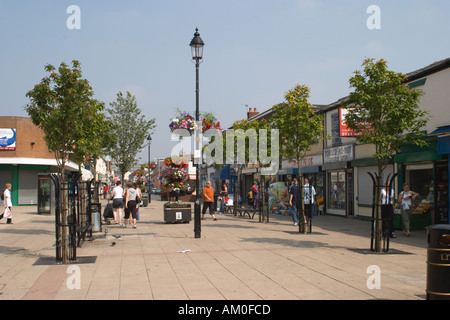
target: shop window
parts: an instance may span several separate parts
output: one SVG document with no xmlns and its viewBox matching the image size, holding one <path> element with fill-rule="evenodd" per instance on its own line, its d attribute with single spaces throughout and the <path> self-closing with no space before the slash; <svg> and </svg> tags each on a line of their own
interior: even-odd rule
<svg viewBox="0 0 450 320">
<path fill-rule="evenodd" d="M 435 223 L 438 224 L 448 223 L 448 210 L 449 206 L 448 183 L 448 166 L 446 162 L 442 164 L 438 164 L 436 168 L 436 178 L 437 200 L 437 204 L 436 208 L 437 212 L 436 216 L 437 220 Z"/>
<path fill-rule="evenodd" d="M 426 164 L 408 165 L 406 168 L 406 182 L 408 182 L 412 191 L 419 193 L 420 196 L 415 199 L 413 206 L 413 214 L 429 214 L 434 215 L 434 209 L 435 199 L 433 177 L 433 165 L 432 163 Z"/>
<path fill-rule="evenodd" d="M 340 136 L 340 128 L 339 113 L 336 113 L 331 115 L 331 125 L 332 147 L 334 147 L 342 145 L 342 140 Z"/>
<path fill-rule="evenodd" d="M 346 171 L 337 171 L 335 172 L 328 172 L 328 193 L 329 191 L 328 199 L 329 197 L 328 206 L 329 209 L 335 209 L 346 210 Z"/>
<path fill-rule="evenodd" d="M 407 181 L 410 185 L 411 190 L 416 192 L 420 194 L 420 200 L 424 200 L 434 203 L 433 172 L 433 165 L 431 164 L 429 165 L 408 165 L 406 169 L 407 169 Z M 417 198 L 416 201 L 420 201 Z"/>
</svg>

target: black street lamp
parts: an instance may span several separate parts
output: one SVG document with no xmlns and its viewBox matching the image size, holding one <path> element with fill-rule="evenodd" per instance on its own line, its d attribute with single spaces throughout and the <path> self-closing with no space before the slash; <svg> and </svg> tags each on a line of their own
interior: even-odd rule
<svg viewBox="0 0 450 320">
<path fill-rule="evenodd" d="M 198 32 L 198 28 L 196 28 L 196 31 L 190 45 L 192 52 L 192 58 L 195 62 L 196 68 L 196 119 L 197 123 L 200 121 L 199 116 L 199 66 L 201 62 L 203 54 L 203 46 L 205 45 Z M 199 170 L 200 164 L 198 160 L 196 166 L 196 199 L 194 207 L 194 230 L 195 238 L 201 238 L 200 203 L 200 195 Z M 199 147 L 199 142 L 196 138 L 195 148 L 195 152 L 200 152 Z"/>
<path fill-rule="evenodd" d="M 148 142 L 148 178 L 147 183 L 148 189 L 147 187 L 148 198 L 148 202 L 150 205 L 151 201 L 151 185 L 150 178 L 151 180 L 150 168 L 151 164 L 150 151 L 151 143 L 152 139 L 150 133 L 147 138 Z"/>
</svg>

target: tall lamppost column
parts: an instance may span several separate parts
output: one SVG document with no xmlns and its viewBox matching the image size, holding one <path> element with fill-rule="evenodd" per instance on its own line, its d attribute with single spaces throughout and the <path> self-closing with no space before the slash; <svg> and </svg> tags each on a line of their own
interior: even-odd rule
<svg viewBox="0 0 450 320">
<path fill-rule="evenodd" d="M 148 202 L 150 205 L 151 201 L 151 192 L 150 187 L 151 189 L 151 168 L 150 170 L 151 162 L 150 153 L 151 143 L 152 139 L 150 133 L 147 138 L 148 142 L 148 177 L 147 184 Z"/>
<path fill-rule="evenodd" d="M 200 120 L 199 103 L 199 66 L 202 59 L 204 42 L 202 40 L 198 31 L 196 27 L 196 31 L 190 45 L 192 52 L 192 58 L 195 62 L 196 70 L 196 118 L 197 124 Z M 196 199 L 194 207 L 194 232 L 195 238 L 201 238 L 201 228 L 200 205 L 200 188 L 199 171 L 201 155 L 201 151 L 199 147 L 198 135 L 196 135 L 194 159 L 197 158 L 196 169 Z"/>
</svg>

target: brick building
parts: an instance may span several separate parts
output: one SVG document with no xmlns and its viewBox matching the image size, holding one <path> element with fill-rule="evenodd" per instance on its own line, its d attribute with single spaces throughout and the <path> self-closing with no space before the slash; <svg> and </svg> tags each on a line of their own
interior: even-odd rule
<svg viewBox="0 0 450 320">
<path fill-rule="evenodd" d="M 12 195 L 13 205 L 37 205 L 38 175 L 41 173 L 58 172 L 58 167 L 53 152 L 49 151 L 44 140 L 44 135 L 43 131 L 32 123 L 31 119 L 23 117 L 0 117 L 0 190 L 3 191 L 6 183 L 12 183 Z M 78 167 L 74 162 L 70 162 L 66 165 L 66 169 L 70 171 L 78 171 Z"/>
</svg>

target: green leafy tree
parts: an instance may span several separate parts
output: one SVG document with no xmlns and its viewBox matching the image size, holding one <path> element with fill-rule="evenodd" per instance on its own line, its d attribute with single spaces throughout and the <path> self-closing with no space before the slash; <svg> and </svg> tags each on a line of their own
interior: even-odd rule
<svg viewBox="0 0 450 320">
<path fill-rule="evenodd" d="M 45 66 L 45 70 L 48 74 L 25 95 L 31 100 L 25 108 L 33 123 L 43 130 L 45 141 L 49 150 L 54 152 L 60 171 L 60 183 L 65 184 L 65 167 L 69 159 L 80 165 L 94 154 L 101 154 L 102 145 L 100 133 L 105 131 L 108 125 L 103 113 L 104 104 L 93 98 L 94 94 L 88 80 L 82 78 L 81 67 L 79 61 L 72 61 L 72 68 L 62 62 L 58 70 L 50 64 Z M 59 230 L 63 262 L 68 262 L 69 254 L 68 231 L 68 214 L 66 193 L 62 191 L 64 186 L 60 185 L 60 209 L 62 222 Z"/>
<path fill-rule="evenodd" d="M 311 92 L 307 86 L 297 85 L 285 94 L 285 101 L 272 107 L 273 113 L 271 118 L 272 126 L 279 130 L 280 142 L 280 154 L 283 159 L 289 160 L 297 164 L 298 168 L 299 182 L 301 187 L 305 183 L 301 171 L 301 161 L 311 149 L 311 145 L 318 143 L 323 137 L 324 128 L 323 125 L 323 117 L 316 114 L 313 110 L 312 105 L 308 100 Z M 306 218 L 304 212 L 304 205 L 302 200 L 301 217 L 299 227 L 300 232 L 306 232 Z M 300 188 L 300 199 L 303 199 L 303 187 Z"/>
<path fill-rule="evenodd" d="M 428 123 L 428 112 L 419 109 L 419 104 L 422 92 L 416 89 L 412 89 L 405 83 L 407 79 L 405 75 L 388 70 L 387 62 L 383 60 L 366 59 L 362 65 L 364 70 L 354 72 L 354 76 L 349 80 L 350 86 L 355 89 L 349 96 L 349 101 L 347 105 L 348 112 L 345 118 L 348 127 L 356 132 L 358 142 L 374 145 L 375 149 L 374 157 L 377 161 L 378 171 L 377 175 L 376 198 L 377 204 L 381 203 L 380 187 L 382 186 L 382 174 L 386 166 L 396 153 L 400 151 L 400 146 L 407 143 L 411 143 L 421 147 L 427 144 L 423 138 L 426 134 L 420 130 Z M 381 225 L 380 220 L 381 214 L 379 205 L 377 205 L 376 220 L 375 251 L 381 252 Z"/>
<path fill-rule="evenodd" d="M 256 165 L 261 168 L 268 164 L 265 160 L 269 159 L 268 154 L 271 150 L 271 143 L 272 139 L 270 130 L 272 125 L 265 119 L 249 121 L 251 120 L 242 119 L 233 123 L 232 128 L 234 131 L 233 144 L 234 150 L 231 154 L 235 157 L 237 161 L 241 162 L 243 156 L 246 163 Z M 265 176 L 263 173 L 261 177 L 259 194 L 258 199 L 261 211 L 260 222 L 268 222 L 268 216 L 265 205 Z M 261 130 L 267 131 L 267 135 L 261 137 Z M 240 139 L 239 129 L 242 131 L 244 139 Z M 230 153 L 227 148 L 225 155 L 225 159 Z M 265 155 L 261 154 L 261 150 L 268 150 Z M 225 132 L 224 143 L 227 141 L 227 132 Z M 243 148 L 242 143 L 245 143 L 245 149 Z M 229 148 L 229 142 L 225 144 Z"/>
<path fill-rule="evenodd" d="M 42 129 L 44 133 L 44 138 L 49 149 L 54 152 L 62 176 L 64 176 L 64 168 L 69 159 L 79 164 L 83 163 L 90 155 L 102 153 L 102 139 L 97 138 L 103 132 L 108 125 L 102 112 L 105 104 L 93 98 L 94 93 L 87 79 L 82 79 L 82 73 L 79 61 L 72 61 L 72 69 L 63 62 L 57 71 L 53 65 L 46 65 L 44 70 L 51 74 L 42 79 L 40 83 L 36 85 L 26 95 L 31 101 L 25 108 L 33 123 Z"/>
<path fill-rule="evenodd" d="M 109 104 L 112 108 L 108 108 L 108 120 L 114 125 L 110 133 L 116 138 L 117 143 L 111 147 L 110 154 L 118 166 L 123 178 L 125 173 L 129 171 L 133 165 L 137 163 L 136 157 L 139 150 L 143 148 L 148 135 L 155 127 L 155 119 L 146 120 L 144 115 L 141 114 L 141 111 L 138 107 L 135 96 L 127 91 L 125 96 L 121 91 L 117 95 L 117 100 Z"/>
</svg>

